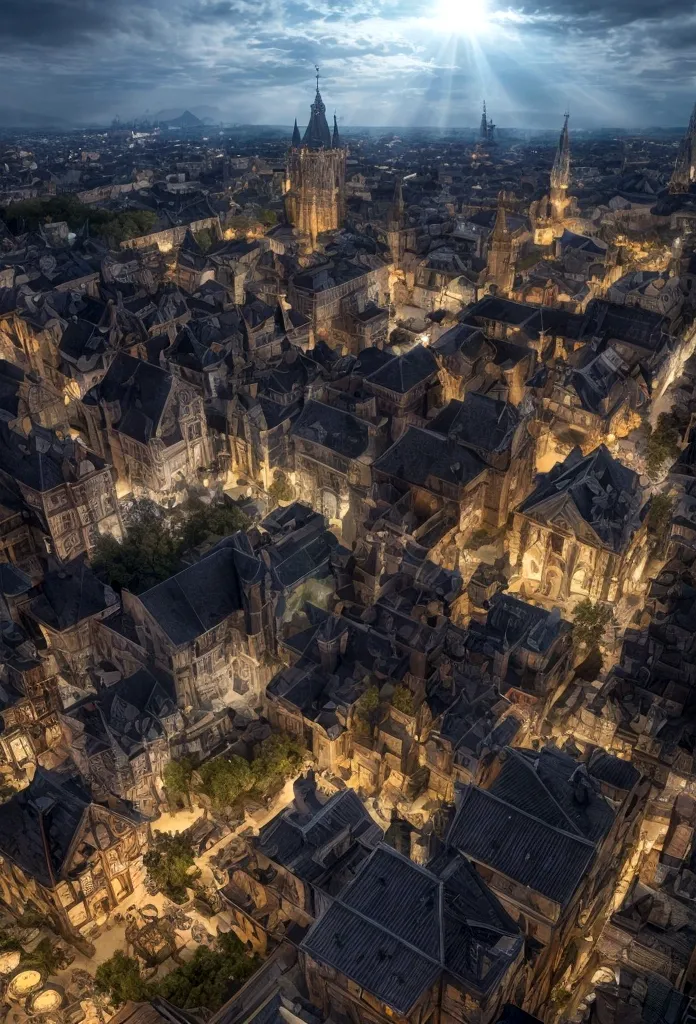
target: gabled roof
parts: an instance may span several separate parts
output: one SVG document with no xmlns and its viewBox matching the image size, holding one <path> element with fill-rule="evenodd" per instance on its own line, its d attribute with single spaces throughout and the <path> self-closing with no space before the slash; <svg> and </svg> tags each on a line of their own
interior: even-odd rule
<svg viewBox="0 0 696 1024">
<path fill-rule="evenodd" d="M 102 381 L 89 393 L 93 400 L 101 400 L 108 403 L 118 402 L 121 414 L 119 419 L 114 425 L 117 430 L 145 444 L 157 434 L 167 402 L 173 386 L 173 375 L 159 367 L 121 352 L 115 358 Z"/>
<path fill-rule="evenodd" d="M 175 645 L 188 643 L 207 632 L 235 612 L 244 608 L 237 553 L 231 545 L 221 545 L 200 561 L 165 581 L 139 595 L 138 599 Z"/>
<path fill-rule="evenodd" d="M 313 958 L 331 965 L 401 1014 L 405 1014 L 445 971 L 485 992 L 491 989 L 517 957 L 523 945 L 519 930 L 465 860 L 453 851 L 441 854 L 423 868 L 385 845 L 379 845 L 327 911 L 307 933 L 301 948 Z"/>
<path fill-rule="evenodd" d="M 302 413 L 292 428 L 292 434 L 325 447 L 349 458 L 357 458 L 365 452 L 368 446 L 369 436 L 367 423 L 355 415 L 312 399 L 305 403 Z"/>
<path fill-rule="evenodd" d="M 30 785 L 0 806 L 0 851 L 30 876 L 47 887 L 53 887 L 61 875 L 74 838 L 92 802 L 89 792 L 73 779 L 39 767 Z M 134 822 L 139 819 L 121 805 L 119 815 L 131 817 Z"/>
<path fill-rule="evenodd" d="M 592 534 L 585 532 L 583 539 L 590 543 L 594 533 L 599 544 L 619 553 L 624 552 L 639 525 L 638 513 L 642 502 L 638 475 L 611 456 L 604 444 L 600 446 L 584 458 L 578 448 L 573 450 L 563 463 L 559 463 L 548 473 L 541 476 L 535 489 L 522 503 L 519 510 L 534 519 L 564 530 L 573 530 L 576 517 L 590 528 Z"/>
<path fill-rule="evenodd" d="M 459 808 L 446 838 L 448 844 L 478 862 L 487 864 L 505 875 L 563 905 L 569 902 L 585 874 L 601 841 L 613 824 L 614 813 L 607 801 L 597 791 L 584 766 L 559 751 L 547 748 L 540 752 L 508 749 L 501 771 L 487 791 L 472 785 L 464 788 Z"/>
<path fill-rule="evenodd" d="M 434 431 L 411 426 L 374 464 L 374 469 L 414 485 L 427 486 L 431 478 L 442 480 L 458 486 L 466 485 L 487 469 L 486 463 L 471 451 L 456 442 Z"/>
<path fill-rule="evenodd" d="M 516 408 L 508 403 L 477 392 L 468 392 L 463 401 L 451 400 L 429 424 L 430 429 L 460 443 L 484 451 L 492 453 L 509 450 L 516 430 L 521 418 Z"/>
<path fill-rule="evenodd" d="M 429 348 L 419 344 L 404 355 L 396 357 L 383 365 L 366 378 L 366 383 L 376 385 L 400 394 L 406 394 L 418 385 L 436 376 L 438 369 L 437 363 Z"/>
</svg>

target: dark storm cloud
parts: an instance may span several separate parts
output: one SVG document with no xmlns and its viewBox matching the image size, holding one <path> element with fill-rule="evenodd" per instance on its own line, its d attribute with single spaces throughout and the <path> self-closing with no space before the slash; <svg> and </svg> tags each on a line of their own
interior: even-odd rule
<svg viewBox="0 0 696 1024">
<path fill-rule="evenodd" d="M 483 91 L 497 105 L 499 123 L 533 124 L 541 117 L 553 125 L 566 100 L 590 123 L 684 122 L 695 92 L 696 6 L 683 0 L 521 0 L 488 0 L 500 36 L 482 37 L 473 48 L 451 36 L 446 19 L 437 20 L 438 0 L 0 0 L 0 86 L 3 104 L 82 120 L 106 119 L 117 113 L 127 116 L 165 107 L 209 105 L 231 119 L 287 123 L 310 102 L 314 62 L 321 63 L 327 100 L 354 123 L 401 123 L 405 120 L 473 124 Z"/>
</svg>

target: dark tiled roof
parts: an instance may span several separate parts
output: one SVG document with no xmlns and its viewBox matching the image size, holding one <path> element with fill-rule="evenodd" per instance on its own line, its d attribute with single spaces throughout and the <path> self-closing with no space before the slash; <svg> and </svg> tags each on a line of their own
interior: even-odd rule
<svg viewBox="0 0 696 1024">
<path fill-rule="evenodd" d="M 111 606 L 116 607 L 118 603 L 113 592 L 100 581 L 81 557 L 63 566 L 60 570 L 49 572 L 45 577 L 42 587 L 42 593 L 29 603 L 29 610 L 36 619 L 57 631 L 64 631 Z"/>
<path fill-rule="evenodd" d="M 488 467 L 477 455 L 455 442 L 436 432 L 411 426 L 374 464 L 375 469 L 391 476 L 415 485 L 426 486 L 430 477 L 456 485 L 464 485 L 477 477 Z"/>
<path fill-rule="evenodd" d="M 268 858 L 289 869 L 298 877 L 306 881 L 313 881 L 326 871 L 332 860 L 331 856 L 322 859 L 320 851 L 347 829 L 355 841 L 363 837 L 371 846 L 381 833 L 356 793 L 349 788 L 335 794 L 321 807 L 308 814 L 300 814 L 294 806 L 281 812 L 260 830 L 255 846 Z"/>
<path fill-rule="evenodd" d="M 118 353 L 101 383 L 90 393 L 108 403 L 118 402 L 121 410 L 120 420 L 115 424 L 115 429 L 145 444 L 156 435 L 172 386 L 172 374 L 159 367 L 132 357 L 124 353 Z"/>
<path fill-rule="evenodd" d="M 365 452 L 368 446 L 368 428 L 365 421 L 349 413 L 315 400 L 311 400 L 306 403 L 300 416 L 292 428 L 292 435 L 304 438 L 349 458 L 357 458 Z"/>
<path fill-rule="evenodd" d="M 444 852 L 423 869 L 387 846 L 379 846 L 362 866 L 358 874 L 306 936 L 302 948 L 313 958 L 330 964 L 400 1013 L 407 1013 L 414 1003 L 433 985 L 442 971 L 446 971 L 487 992 L 520 952 L 522 941 L 517 928 L 471 866 L 454 851 Z"/>
<path fill-rule="evenodd" d="M 579 450 L 572 451 L 563 463 L 558 463 L 550 472 L 541 476 L 535 489 L 522 503 L 519 511 L 545 522 L 548 510 L 551 519 L 561 512 L 559 503 L 551 500 L 564 495 L 571 500 L 578 513 L 596 533 L 602 543 L 616 552 L 625 550 L 639 524 L 637 514 L 641 501 L 638 475 L 611 456 L 604 444 L 583 458 Z"/>
<path fill-rule="evenodd" d="M 459 442 L 489 452 L 495 452 L 510 449 L 514 433 L 520 421 L 520 416 L 515 407 L 507 403 L 476 392 L 469 392 L 463 401 L 451 400 L 429 424 L 430 429 Z"/>
<path fill-rule="evenodd" d="M 221 622 L 234 612 L 243 608 L 243 602 L 237 554 L 232 546 L 219 546 L 204 559 L 140 595 L 139 599 L 174 644 L 178 645 L 187 643 L 202 635 Z"/>
<path fill-rule="evenodd" d="M 405 394 L 420 384 L 435 376 L 438 368 L 436 360 L 429 348 L 419 344 L 402 356 L 396 357 L 372 373 L 367 382 L 400 394 Z"/>
<path fill-rule="evenodd" d="M 587 870 L 595 852 L 593 843 L 552 826 L 519 810 L 478 787 L 470 786 L 464 790 L 460 806 L 447 836 L 448 843 L 466 856 L 492 867 L 503 874 L 563 905 L 568 903 Z"/>
</svg>

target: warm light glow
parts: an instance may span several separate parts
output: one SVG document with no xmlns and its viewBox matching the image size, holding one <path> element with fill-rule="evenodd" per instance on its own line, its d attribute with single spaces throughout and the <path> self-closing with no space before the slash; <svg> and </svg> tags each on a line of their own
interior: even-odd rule
<svg viewBox="0 0 696 1024">
<path fill-rule="evenodd" d="M 437 23 L 437 31 L 474 38 L 483 35 L 491 26 L 489 9 L 487 0 L 438 0 L 432 20 Z"/>
</svg>

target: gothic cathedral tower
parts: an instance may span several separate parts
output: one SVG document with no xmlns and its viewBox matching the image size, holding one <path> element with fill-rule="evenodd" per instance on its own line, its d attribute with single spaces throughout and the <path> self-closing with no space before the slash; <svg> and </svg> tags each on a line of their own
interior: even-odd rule
<svg viewBox="0 0 696 1024">
<path fill-rule="evenodd" d="M 341 142 L 335 115 L 332 134 L 326 118 L 326 109 L 319 90 L 319 72 L 317 68 L 317 82 L 316 95 L 311 107 L 310 120 L 302 139 L 296 121 L 288 157 L 285 201 L 288 220 L 300 235 L 304 236 L 314 249 L 319 233 L 340 228 L 345 212 L 345 178 L 347 151 Z"/>
<path fill-rule="evenodd" d="M 689 192 L 691 184 L 694 180 L 696 173 L 696 106 L 695 106 L 685 135 L 682 140 L 678 151 L 672 175 L 669 184 L 669 193 L 674 194 L 685 193 Z"/>
<path fill-rule="evenodd" d="M 569 115 L 566 112 L 550 177 L 550 193 L 551 215 L 553 221 L 559 223 L 563 221 L 569 203 L 568 190 L 570 183 L 570 152 L 568 127 Z"/>
</svg>

